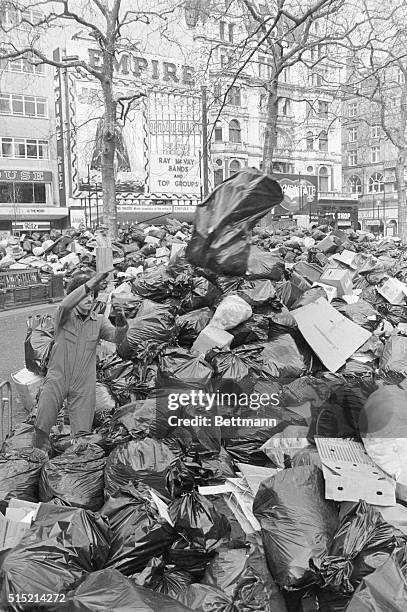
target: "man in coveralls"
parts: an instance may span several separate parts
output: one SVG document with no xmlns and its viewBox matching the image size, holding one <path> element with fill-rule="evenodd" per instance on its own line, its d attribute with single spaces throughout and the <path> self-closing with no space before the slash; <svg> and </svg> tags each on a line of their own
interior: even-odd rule
<svg viewBox="0 0 407 612">
<path fill-rule="evenodd" d="M 48 438 L 51 429 L 56 422 L 58 414 L 66 398 L 72 436 L 92 431 L 96 397 L 96 350 L 99 339 L 120 343 L 125 337 L 128 326 L 123 313 L 116 313 L 116 328 L 102 315 L 93 313 L 91 310 L 98 287 L 107 277 L 109 272 L 98 274 L 91 278 L 82 274 L 72 279 L 68 287 L 66 296 L 57 310 L 55 320 L 54 343 L 50 356 L 48 370 L 39 400 L 35 427 L 34 446 L 47 449 L 49 445 Z"/>
</svg>

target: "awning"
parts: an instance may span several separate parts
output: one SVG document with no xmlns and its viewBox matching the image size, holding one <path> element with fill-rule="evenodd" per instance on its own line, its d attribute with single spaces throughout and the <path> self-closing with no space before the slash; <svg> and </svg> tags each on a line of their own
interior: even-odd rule
<svg viewBox="0 0 407 612">
<path fill-rule="evenodd" d="M 29 205 L 19 204 L 15 206 L 4 206 L 0 204 L 0 220 L 11 220 L 21 222 L 19 221 L 51 220 L 60 219 L 68 216 L 68 208 L 64 207 L 33 205 Z"/>
</svg>

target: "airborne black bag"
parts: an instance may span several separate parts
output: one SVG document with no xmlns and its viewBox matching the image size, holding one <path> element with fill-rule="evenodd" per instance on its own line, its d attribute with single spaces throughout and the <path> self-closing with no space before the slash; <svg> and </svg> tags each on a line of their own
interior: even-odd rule
<svg viewBox="0 0 407 612">
<path fill-rule="evenodd" d="M 248 267 L 251 231 L 258 221 L 275 206 L 283 201 L 283 194 L 279 184 L 268 176 L 255 169 L 245 169 L 235 174 L 220 185 L 197 207 L 194 224 L 194 232 L 186 250 L 186 257 L 190 263 L 210 270 L 220 275 L 244 276 Z"/>
</svg>

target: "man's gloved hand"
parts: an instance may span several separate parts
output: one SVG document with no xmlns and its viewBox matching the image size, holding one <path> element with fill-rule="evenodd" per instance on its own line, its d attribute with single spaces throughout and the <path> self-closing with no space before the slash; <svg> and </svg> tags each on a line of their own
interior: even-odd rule
<svg viewBox="0 0 407 612">
<path fill-rule="evenodd" d="M 123 327 L 127 325 L 127 320 L 124 311 L 123 307 L 121 306 L 120 308 L 114 309 L 115 317 L 115 326 L 118 327 Z"/>
<path fill-rule="evenodd" d="M 109 270 L 98 273 L 89 280 L 86 284 L 91 291 L 93 291 L 97 290 L 102 282 L 107 279 L 110 273 L 114 271 L 114 268 Z"/>
</svg>

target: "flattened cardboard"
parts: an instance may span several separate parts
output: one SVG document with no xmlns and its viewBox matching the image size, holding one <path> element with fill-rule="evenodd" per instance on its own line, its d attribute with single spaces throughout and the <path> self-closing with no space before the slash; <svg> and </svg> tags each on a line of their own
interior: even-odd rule
<svg viewBox="0 0 407 612">
<path fill-rule="evenodd" d="M 347 439 L 316 437 L 315 441 L 321 460 L 325 483 L 325 498 L 337 501 L 356 501 L 363 500 L 370 504 L 382 506 L 394 506 L 396 502 L 396 482 L 379 468 L 370 458 L 367 454 L 362 443 Z"/>
<path fill-rule="evenodd" d="M 320 298 L 315 302 L 290 312 L 295 318 L 302 335 L 329 371 L 336 372 L 356 350 L 365 343 L 371 335 L 369 331 L 356 324 L 345 317 L 334 308 L 324 298 Z"/>
<path fill-rule="evenodd" d="M 390 304 L 396 305 L 400 305 L 405 304 L 405 299 L 407 295 L 407 285 L 403 283 L 397 279 L 393 278 L 388 278 L 382 286 L 377 288 L 378 293 L 382 295 Z"/>
</svg>

